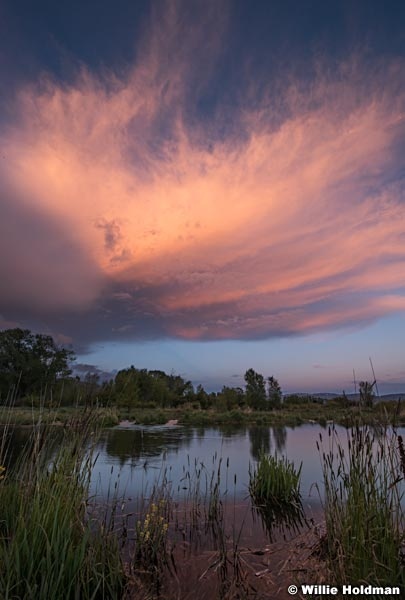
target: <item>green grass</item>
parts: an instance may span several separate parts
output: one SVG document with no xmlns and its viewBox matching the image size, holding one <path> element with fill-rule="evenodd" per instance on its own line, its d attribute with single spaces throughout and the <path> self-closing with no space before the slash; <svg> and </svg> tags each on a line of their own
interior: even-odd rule
<svg viewBox="0 0 405 600">
<path fill-rule="evenodd" d="M 279 508 L 300 503 L 300 484 L 302 463 L 297 470 L 293 463 L 284 458 L 276 456 L 270 456 L 262 454 L 255 469 L 250 471 L 249 493 L 257 505 L 272 505 Z"/>
<path fill-rule="evenodd" d="M 400 550 L 404 541 L 403 482 L 405 471 L 398 448 L 399 441 L 394 431 L 384 428 L 357 427 L 348 432 L 347 445 L 339 439 L 334 429 L 330 428 L 328 434 L 328 450 L 324 452 L 322 444 L 318 445 L 322 460 L 325 488 L 324 505 L 327 531 L 326 542 L 328 564 L 337 585 L 345 583 L 405 587 L 405 572 Z"/>
<path fill-rule="evenodd" d="M 301 500 L 300 485 L 302 463 L 297 470 L 293 463 L 284 458 L 262 454 L 255 468 L 249 470 L 249 492 L 254 505 L 271 540 L 275 530 L 279 529 L 291 531 L 298 531 L 305 521 L 304 511 Z"/>
<path fill-rule="evenodd" d="M 227 424 L 276 426 L 281 425 L 294 427 L 308 422 L 318 423 L 325 427 L 330 421 L 347 427 L 359 422 L 364 424 L 387 423 L 405 424 L 405 407 L 394 402 L 380 403 L 371 408 L 364 408 L 357 405 L 345 405 L 341 402 L 333 401 L 323 404 L 301 399 L 300 402 L 288 400 L 276 410 L 260 411 L 237 407 L 227 411 L 222 410 L 218 407 L 205 410 L 189 405 L 176 408 L 163 408 L 157 407 L 125 409 L 113 406 L 93 408 L 92 413 L 99 424 L 105 427 L 115 426 L 122 420 L 127 419 L 143 425 L 164 424 L 175 418 L 181 424 L 193 426 L 207 426 Z M 43 423 L 63 425 L 75 418 L 80 419 L 89 410 L 82 406 L 56 407 L 51 409 L 33 405 L 31 406 L 0 406 L 0 424 L 11 423 L 21 425 L 34 425 L 40 418 Z"/>
<path fill-rule="evenodd" d="M 87 506 L 89 481 L 93 462 L 92 452 L 88 452 L 86 443 L 95 425 L 90 418 L 74 428 L 65 432 L 59 448 L 51 460 L 46 456 L 52 431 L 41 426 L 35 429 L 25 451 L 11 473 L 6 469 L 0 482 L 0 597 L 4 600 L 13 600 L 20 598 L 27 600 L 75 600 L 108 599 L 121 598 L 125 584 L 125 578 L 117 540 L 109 531 L 103 530 L 90 517 Z"/>
<path fill-rule="evenodd" d="M 65 425 L 71 425 L 72 421 L 80 422 L 91 412 L 93 422 L 96 426 L 109 427 L 117 425 L 120 420 L 120 416 L 118 412 L 115 408 L 111 407 L 88 409 L 84 407 L 60 407 L 56 408 L 30 407 L 19 407 L 4 405 L 0 407 L 0 424 L 5 425 L 35 426 L 40 422 L 44 425 L 54 425 L 58 426 Z"/>
<path fill-rule="evenodd" d="M 56 410 L 3 408 L 3 435 L 0 440 L 0 599 L 5 600 L 25 599 L 88 600 L 124 598 L 130 581 L 144 591 L 143 599 L 162 592 L 166 575 L 176 576 L 173 549 L 176 543 L 197 547 L 203 537 L 209 535 L 215 551 L 208 568 L 218 576 L 218 595 L 224 598 L 233 582 L 243 583 L 236 525 L 231 536 L 225 527 L 231 506 L 232 482 L 228 482 L 228 463 L 214 456 L 212 466 L 196 462 L 185 467 L 180 489 L 183 499 L 175 501 L 168 474 L 164 473 L 150 494 L 146 494 L 133 522 L 127 521 L 124 527 L 116 527 L 114 506 L 93 508 L 89 504 L 89 481 L 94 462 L 92 450 L 100 426 L 129 417 L 138 421 L 165 423 L 170 419 L 197 424 L 229 424 L 229 416 L 237 423 L 285 424 L 286 415 L 298 421 L 316 408 L 318 422 L 331 416 L 332 408 L 308 405 L 258 413 L 236 409 L 227 413 L 188 409 L 164 409 L 136 411 L 131 415 L 107 408 L 90 411 L 66 408 Z M 405 577 L 401 554 L 404 543 L 404 516 L 401 503 L 405 476 L 405 452 L 401 438 L 392 430 L 368 427 L 356 428 L 349 432 L 347 446 L 339 440 L 332 426 L 328 431 L 329 449 L 325 452 L 320 444 L 325 484 L 326 556 L 335 584 L 405 585 Z M 301 522 L 303 516 L 300 493 L 301 468 L 280 457 L 263 455 L 250 473 L 249 492 L 268 532 L 282 521 L 289 527 Z M 1 468 L 7 464 L 7 434 L 17 414 L 33 427 L 29 443 L 13 470 Z M 386 422 L 398 416 L 391 405 L 363 412 L 374 420 L 379 411 Z M 123 539 L 124 534 L 131 538 L 132 546 Z M 220 492 L 224 481 L 226 492 Z"/>
</svg>

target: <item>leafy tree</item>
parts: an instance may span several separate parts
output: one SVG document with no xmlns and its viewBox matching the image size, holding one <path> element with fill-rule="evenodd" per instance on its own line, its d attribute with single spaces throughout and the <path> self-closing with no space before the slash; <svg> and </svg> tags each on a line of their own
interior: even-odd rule
<svg viewBox="0 0 405 600">
<path fill-rule="evenodd" d="M 263 375 L 256 372 L 251 368 L 246 371 L 244 377 L 246 384 L 246 398 L 248 405 L 257 410 L 262 410 L 266 408 L 266 394 L 265 381 Z"/>
<path fill-rule="evenodd" d="M 137 369 L 132 365 L 130 368 L 119 371 L 116 376 L 114 385 L 115 389 L 115 397 L 118 404 L 129 409 L 134 407 L 175 406 L 185 401 L 193 396 L 194 392 L 191 382 L 186 381 L 180 376 L 172 374 L 168 375 L 162 371 L 157 370 Z"/>
<path fill-rule="evenodd" d="M 101 406 L 110 405 L 114 400 L 114 380 L 110 378 L 110 380 L 102 382 L 99 388 L 97 396 L 100 402 Z"/>
<path fill-rule="evenodd" d="M 225 406 L 226 410 L 232 410 L 243 406 L 245 399 L 243 390 L 239 387 L 234 388 L 234 387 L 223 386 L 222 390 L 219 395 L 221 400 Z"/>
<path fill-rule="evenodd" d="M 180 403 L 186 402 L 192 400 L 194 393 L 194 389 L 192 383 L 189 381 L 185 381 L 180 375 L 176 375 L 172 372 L 168 377 L 168 386 L 173 392 L 175 396 L 176 400 L 176 405 Z"/>
<path fill-rule="evenodd" d="M 194 395 L 194 400 L 199 403 L 200 408 L 204 410 L 207 410 L 210 406 L 210 399 L 208 394 L 205 390 L 202 384 L 198 384 Z"/>
<path fill-rule="evenodd" d="M 17 328 L 0 331 L 0 390 L 3 397 L 12 391 L 22 397 L 31 394 L 43 393 L 58 380 L 68 377 L 71 373 L 69 363 L 74 360 L 74 353 L 70 350 L 58 347 L 51 336 L 40 334 L 35 334 L 28 330 Z"/>
<path fill-rule="evenodd" d="M 86 405 L 93 405 L 97 398 L 100 387 L 100 374 L 92 372 L 87 372 L 84 378 L 83 387 L 84 401 Z"/>
<path fill-rule="evenodd" d="M 281 388 L 277 379 L 272 376 L 268 378 L 268 398 L 269 402 L 272 407 L 279 407 L 282 402 L 282 392 Z"/>
<path fill-rule="evenodd" d="M 131 366 L 131 368 L 120 370 L 115 377 L 115 394 L 118 405 L 125 406 L 129 409 L 139 404 L 140 392 L 138 382 L 138 370 Z"/>
</svg>

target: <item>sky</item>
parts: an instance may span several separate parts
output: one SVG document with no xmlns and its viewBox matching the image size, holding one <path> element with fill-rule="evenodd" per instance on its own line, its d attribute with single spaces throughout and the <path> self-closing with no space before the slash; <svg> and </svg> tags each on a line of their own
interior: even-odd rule
<svg viewBox="0 0 405 600">
<path fill-rule="evenodd" d="M 243 386 L 243 373 L 249 368 L 278 378 L 284 392 L 354 391 L 354 380 L 373 379 L 370 358 L 382 393 L 405 392 L 405 161 L 405 6 L 396 1 L 294 0 L 95 0 L 58 3 L 49 1 L 1 0 L 0 11 L 0 328 L 21 327 L 52 335 L 58 343 L 75 349 L 79 370 L 96 369 L 109 373 L 130 366 L 175 372 L 211 391 L 226 385 Z"/>
</svg>

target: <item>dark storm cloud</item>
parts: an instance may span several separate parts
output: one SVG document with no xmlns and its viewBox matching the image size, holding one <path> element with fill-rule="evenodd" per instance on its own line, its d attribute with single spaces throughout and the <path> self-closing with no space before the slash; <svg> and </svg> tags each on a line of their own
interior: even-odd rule
<svg viewBox="0 0 405 600">
<path fill-rule="evenodd" d="M 2 182 L 0 193 L 0 279 L 1 283 L 0 312 L 5 315 L 9 312 L 21 311 L 19 317 L 39 315 L 44 316 L 49 312 L 61 313 L 65 310 L 74 308 L 80 310 L 90 306 L 99 293 L 102 286 L 103 277 L 98 266 L 75 238 L 75 232 L 58 220 L 25 202 L 23 197 L 11 186 L 7 186 L 5 170 L 0 168 L 0 178 Z"/>
</svg>

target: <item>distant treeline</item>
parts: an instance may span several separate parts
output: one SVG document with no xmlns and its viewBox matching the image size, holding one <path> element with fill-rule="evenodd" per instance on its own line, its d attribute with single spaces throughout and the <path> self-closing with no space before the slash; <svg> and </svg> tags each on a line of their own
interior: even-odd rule
<svg viewBox="0 0 405 600">
<path fill-rule="evenodd" d="M 0 403 L 34 404 L 69 406 L 114 406 L 130 410 L 137 408 L 174 408 L 190 406 L 195 409 L 207 410 L 214 408 L 222 411 L 238 409 L 271 410 L 281 407 L 284 402 L 288 404 L 299 404 L 320 400 L 310 397 L 304 398 L 292 395 L 284 399 L 280 385 L 276 378 L 272 376 L 266 378 L 250 367 L 244 374 L 245 388 L 224 386 L 220 392 L 206 392 L 201 384 L 196 387 L 179 375 L 158 370 L 139 369 L 133 366 L 119 371 L 114 378 L 108 381 L 102 381 L 97 373 L 88 372 L 81 377 L 73 375 L 72 365 L 76 357 L 72 351 L 57 345 L 51 336 L 33 333 L 28 330 L 16 328 L 0 332 Z"/>
<path fill-rule="evenodd" d="M 265 378 L 252 369 L 248 369 L 245 374 L 246 388 L 224 386 L 220 393 L 207 393 L 201 384 L 196 387 L 179 375 L 158 370 L 139 369 L 133 366 L 119 371 L 111 381 L 101 381 L 97 373 L 88 372 L 81 377 L 73 375 L 72 366 L 76 357 L 72 351 L 57 345 L 51 336 L 16 328 L 0 332 L 0 397 L 3 404 L 12 401 L 17 404 L 32 403 L 39 403 L 63 405 L 113 405 L 124 408 L 175 408 L 189 404 L 196 408 L 207 409 L 214 407 L 229 410 L 239 407 L 250 407 L 254 409 L 264 410 L 274 408 L 282 403 L 282 394 L 280 386 L 274 377 Z"/>
</svg>

